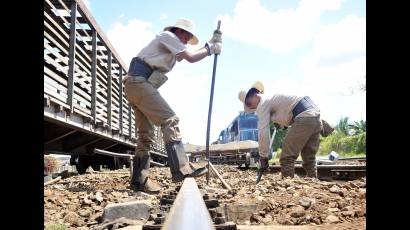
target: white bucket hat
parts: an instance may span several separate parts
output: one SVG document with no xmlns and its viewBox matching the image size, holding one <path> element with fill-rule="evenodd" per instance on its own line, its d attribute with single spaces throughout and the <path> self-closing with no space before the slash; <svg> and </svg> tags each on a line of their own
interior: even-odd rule
<svg viewBox="0 0 410 230">
<path fill-rule="evenodd" d="M 192 34 L 193 35 L 191 39 L 188 42 L 188 44 L 194 45 L 198 44 L 199 41 L 196 35 L 195 34 L 195 28 L 194 23 L 187 19 L 178 19 L 175 23 L 174 25 L 171 25 L 164 28 L 164 31 L 170 31 L 170 29 L 174 27 L 182 29 Z"/>
<path fill-rule="evenodd" d="M 252 109 L 247 106 L 246 107 L 245 100 L 247 92 L 243 90 L 241 90 L 238 94 L 238 96 L 239 100 L 243 103 L 244 107 L 244 111 L 247 113 L 253 112 L 257 110 L 256 109 Z M 259 90 L 260 94 L 263 94 L 264 92 L 264 86 L 262 82 L 258 81 L 257 81 L 250 87 L 253 88 L 257 88 L 255 89 Z"/>
</svg>

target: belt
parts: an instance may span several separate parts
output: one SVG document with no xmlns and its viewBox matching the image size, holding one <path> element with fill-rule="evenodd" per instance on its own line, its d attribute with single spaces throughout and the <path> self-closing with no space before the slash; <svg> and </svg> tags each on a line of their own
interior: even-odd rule
<svg viewBox="0 0 410 230">
<path fill-rule="evenodd" d="M 128 73 L 129 76 L 142 76 L 147 79 L 149 78 L 153 71 L 151 67 L 140 58 L 138 57 L 134 57 L 131 62 Z"/>
<path fill-rule="evenodd" d="M 311 97 L 305 96 L 300 100 L 292 110 L 293 116 L 292 120 L 294 120 L 295 117 L 301 113 L 309 109 L 313 108 L 317 109 L 317 107 L 314 103 L 310 98 Z"/>
</svg>

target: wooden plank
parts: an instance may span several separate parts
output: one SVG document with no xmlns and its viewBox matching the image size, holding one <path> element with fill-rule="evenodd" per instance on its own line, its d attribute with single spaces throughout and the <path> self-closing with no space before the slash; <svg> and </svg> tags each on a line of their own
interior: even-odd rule
<svg viewBox="0 0 410 230">
<path fill-rule="evenodd" d="M 56 90 L 51 89 L 47 87 L 44 87 L 44 93 L 45 93 L 51 97 L 53 97 L 57 99 L 62 101 L 66 101 L 66 97 L 64 97 L 56 92 Z"/>
<path fill-rule="evenodd" d="M 63 86 L 54 81 L 54 83 L 51 79 L 47 80 L 49 79 L 46 80 L 46 77 L 49 78 L 46 76 L 44 76 L 45 80 L 44 78 L 44 87 L 55 88 L 57 93 L 61 93 L 60 92 L 64 95 L 62 96 L 67 96 L 67 89 Z"/>
<path fill-rule="evenodd" d="M 63 99 L 65 100 L 67 96 L 68 95 L 64 92 L 60 90 L 59 90 L 55 87 L 53 87 L 53 86 L 46 83 L 44 83 L 44 89 L 51 93 L 53 93 L 54 96 L 58 97 L 58 98 L 63 100 Z"/>
<path fill-rule="evenodd" d="M 44 20 L 44 23 L 49 30 L 59 39 L 69 47 L 69 43 L 67 41 L 69 38 L 69 36 L 65 30 L 61 28 L 61 25 L 60 25 L 50 16 L 44 10 L 44 15 L 48 20 L 52 25 L 50 25 L 47 21 L 47 20 Z M 52 24 L 53 25 L 55 26 L 53 28 Z"/>
<path fill-rule="evenodd" d="M 70 107 L 70 111 L 73 112 L 73 103 L 74 83 L 74 77 L 75 57 L 75 45 L 76 39 L 75 34 L 76 26 L 75 21 L 77 8 L 77 4 L 76 2 L 72 2 L 71 4 L 71 8 L 70 35 L 69 58 L 68 80 L 68 86 L 67 84 L 68 92 L 68 96 L 67 103 Z"/>
<path fill-rule="evenodd" d="M 91 111 L 84 110 L 86 109 L 80 107 L 76 105 L 73 105 L 73 112 L 81 115 L 84 117 L 91 117 L 89 112 Z"/>
<path fill-rule="evenodd" d="M 50 7 L 47 7 L 47 5 L 44 5 L 44 9 L 50 13 L 51 14 L 52 14 L 55 19 L 60 25 L 64 25 L 64 23 L 68 25 L 70 24 L 69 22 L 64 16 L 60 15 L 59 11 L 50 1 L 46 0 L 46 1 Z M 66 11 L 68 15 L 70 14 L 68 10 L 66 10 Z M 67 29 L 67 33 L 69 29 L 70 28 L 64 27 L 64 28 Z M 54 13 L 53 11 L 54 9 Z M 56 15 L 57 14 L 59 15 Z"/>
</svg>

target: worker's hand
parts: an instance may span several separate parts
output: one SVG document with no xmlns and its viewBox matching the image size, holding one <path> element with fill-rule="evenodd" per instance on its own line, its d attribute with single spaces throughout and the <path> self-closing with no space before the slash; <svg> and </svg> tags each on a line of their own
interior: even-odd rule
<svg viewBox="0 0 410 230">
<path fill-rule="evenodd" d="M 219 30 L 215 30 L 212 37 L 209 41 L 209 43 L 222 43 L 222 32 Z"/>
<path fill-rule="evenodd" d="M 268 158 L 266 157 L 260 157 L 260 169 L 264 169 L 268 168 Z"/>
<path fill-rule="evenodd" d="M 206 43 L 205 47 L 206 47 L 208 51 L 208 55 L 216 54 L 220 54 L 221 52 L 222 47 L 222 43 L 213 43 L 207 42 L 209 43 Z"/>
</svg>

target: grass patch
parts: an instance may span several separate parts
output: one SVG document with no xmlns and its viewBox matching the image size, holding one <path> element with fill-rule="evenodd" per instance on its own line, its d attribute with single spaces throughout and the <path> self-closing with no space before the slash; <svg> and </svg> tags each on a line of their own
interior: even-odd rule
<svg viewBox="0 0 410 230">
<path fill-rule="evenodd" d="M 45 230 L 68 230 L 69 228 L 63 224 L 56 223 L 52 223 L 47 225 L 46 226 Z"/>
</svg>

